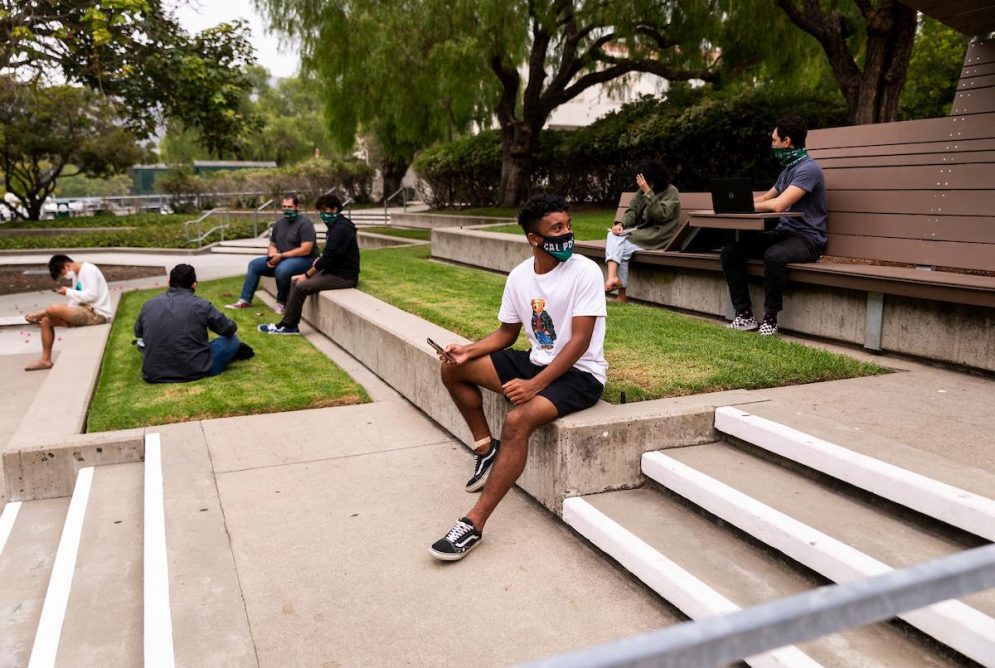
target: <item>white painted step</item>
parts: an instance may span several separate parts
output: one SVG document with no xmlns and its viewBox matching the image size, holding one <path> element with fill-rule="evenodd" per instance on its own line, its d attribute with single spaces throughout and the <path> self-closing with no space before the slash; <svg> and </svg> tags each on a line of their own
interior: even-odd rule
<svg viewBox="0 0 995 668">
<path fill-rule="evenodd" d="M 204 436 L 200 423 L 180 423 L 156 428 L 161 437 L 169 591 L 176 666 L 253 667 L 258 665 L 220 501 Z"/>
<path fill-rule="evenodd" d="M 831 489 L 724 443 L 644 454 L 642 467 L 644 474 L 716 516 L 833 581 L 844 582 L 889 571 L 893 567 L 905 566 L 962 550 L 963 546 L 937 537 L 909 523 L 847 498 Z M 984 613 L 995 607 L 995 596 L 980 593 L 969 600 L 983 611 L 954 600 L 900 616 L 906 621 L 928 635 L 983 664 L 995 666 L 995 619 Z"/>
<path fill-rule="evenodd" d="M 27 664 L 41 612 L 69 503 L 68 497 L 19 503 L 11 502 L 7 504 L 1 517 L 13 519 L 7 539 L 0 552 L 0 666 L 23 666 Z"/>
<path fill-rule="evenodd" d="M 774 600 L 821 586 L 823 582 L 801 572 L 687 507 L 683 502 L 647 487 L 640 489 L 605 493 L 583 497 L 585 501 L 666 559 L 689 573 L 719 596 L 742 608 Z M 890 625 L 874 624 L 800 645 L 798 649 L 822 665 L 835 667 L 858 666 L 869 668 L 923 668 L 958 665 L 953 661 L 935 655 L 922 643 Z M 687 604 L 671 598 L 675 606 L 680 607 Z"/>
<path fill-rule="evenodd" d="M 647 585 L 693 620 L 735 612 L 742 609 L 627 530 L 581 497 L 565 499 L 563 506 L 563 520 L 597 547 L 613 558 Z M 787 647 L 744 659 L 745 663 L 755 668 L 814 668 L 821 665 L 795 647 Z"/>
<path fill-rule="evenodd" d="M 143 614 L 142 585 L 143 541 L 142 522 L 144 465 L 135 463 L 102 466 L 94 468 L 92 489 L 83 524 L 77 561 L 57 654 L 56 666 L 136 666 L 142 663 L 142 624 Z"/>
<path fill-rule="evenodd" d="M 737 408 L 721 407 L 715 412 L 715 427 L 720 431 L 845 482 L 991 541 L 995 541 L 995 499 L 989 498 L 995 489 L 984 496 L 854 451 L 767 419 L 752 415 Z"/>
</svg>

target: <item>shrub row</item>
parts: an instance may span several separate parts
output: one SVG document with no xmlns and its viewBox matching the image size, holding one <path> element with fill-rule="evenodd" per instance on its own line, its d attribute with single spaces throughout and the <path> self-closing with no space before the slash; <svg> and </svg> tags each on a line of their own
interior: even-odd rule
<svg viewBox="0 0 995 668">
<path fill-rule="evenodd" d="M 533 166 L 531 189 L 561 193 L 573 202 L 610 205 L 616 202 L 621 192 L 634 189 L 635 165 L 643 158 L 658 158 L 669 171 L 674 184 L 683 191 L 706 191 L 712 178 L 739 176 L 753 177 L 756 188 L 763 189 L 772 184 L 780 168 L 770 153 L 770 134 L 775 118 L 786 113 L 798 113 L 808 120 L 810 129 L 846 125 L 846 110 L 838 99 L 784 94 L 761 89 L 729 98 L 674 85 L 665 100 L 644 97 L 580 130 L 547 130 L 542 133 Z M 433 206 L 440 208 L 459 206 L 494 206 L 498 200 L 501 168 L 501 143 L 498 131 L 489 131 L 424 150 L 413 165 L 426 186 L 422 193 Z"/>
</svg>

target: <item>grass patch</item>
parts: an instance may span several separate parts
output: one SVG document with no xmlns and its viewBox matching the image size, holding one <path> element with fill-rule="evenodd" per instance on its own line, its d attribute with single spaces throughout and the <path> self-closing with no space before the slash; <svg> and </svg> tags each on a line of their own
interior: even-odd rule
<svg viewBox="0 0 995 668">
<path fill-rule="evenodd" d="M 370 232 L 383 235 L 418 240 L 430 241 L 431 237 L 431 229 L 400 228 L 395 226 L 374 226 L 356 228 L 361 232 Z"/>
<path fill-rule="evenodd" d="M 343 371 L 302 337 L 265 335 L 255 331 L 258 324 L 278 320 L 274 313 L 260 302 L 256 308 L 224 312 L 239 324 L 238 336 L 254 348 L 256 355 L 252 360 L 234 362 L 222 375 L 188 383 L 151 384 L 141 380 L 141 357 L 132 344 L 134 322 L 143 303 L 163 290 L 154 289 L 125 293 L 117 311 L 102 364 L 99 381 L 88 415 L 87 431 L 95 432 L 239 415 L 277 412 L 369 402 L 365 391 Z M 236 300 L 243 278 L 234 277 L 199 283 L 197 294 L 218 306 Z"/>
<path fill-rule="evenodd" d="M 585 210 L 570 211 L 571 219 L 576 240 L 580 241 L 601 240 L 605 238 L 614 218 L 615 209 L 589 209 Z M 519 235 L 523 233 L 521 228 L 517 223 L 486 228 L 488 232 L 506 233 Z"/>
<path fill-rule="evenodd" d="M 196 219 L 196 215 L 176 215 L 139 214 L 126 216 L 97 216 L 50 220 L 14 224 L 8 223 L 4 228 L 30 229 L 47 228 L 51 229 L 113 227 L 123 229 L 68 232 L 62 234 L 19 236 L 0 236 L 0 249 L 75 248 L 131 247 L 138 248 L 191 248 L 191 244 L 187 243 L 184 222 Z M 226 239 L 251 237 L 253 232 L 252 220 L 232 218 L 225 234 Z M 211 217 L 202 223 L 202 229 L 206 230 L 225 220 Z M 216 232 L 203 241 L 204 245 L 220 240 L 220 233 Z"/>
<path fill-rule="evenodd" d="M 730 330 L 720 324 L 646 305 L 609 303 L 605 347 L 609 368 L 605 399 L 616 404 L 623 390 L 630 402 L 734 389 L 756 389 L 841 379 L 889 372 L 883 367 L 774 337 L 763 338 Z M 373 296 L 475 341 L 498 327 L 497 315 L 505 279 L 502 275 L 430 261 L 427 246 L 363 251 L 363 273 L 359 287 Z M 524 333 L 515 348 L 527 349 Z"/>
</svg>

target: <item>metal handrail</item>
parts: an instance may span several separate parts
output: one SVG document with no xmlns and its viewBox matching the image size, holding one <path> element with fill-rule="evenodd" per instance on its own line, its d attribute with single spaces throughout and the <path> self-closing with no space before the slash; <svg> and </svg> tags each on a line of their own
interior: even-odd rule
<svg viewBox="0 0 995 668">
<path fill-rule="evenodd" d="M 402 200 L 403 210 L 406 211 L 407 204 L 407 200 L 406 196 L 407 192 L 407 186 L 403 186 L 389 196 L 384 198 L 383 202 L 384 208 L 384 222 L 385 226 L 389 226 L 388 203 L 395 198 L 398 194 L 402 194 Z"/>
<path fill-rule="evenodd" d="M 261 211 L 262 211 L 270 206 L 274 203 L 274 199 L 271 198 L 261 205 L 254 210 L 253 215 L 253 237 L 258 237 L 257 225 L 258 217 Z"/>
<path fill-rule="evenodd" d="M 728 614 L 680 624 L 648 633 L 527 664 L 533 668 L 589 667 L 593 668 L 707 666 L 727 665 L 740 659 L 859 626 L 893 618 L 900 614 L 942 601 L 963 597 L 995 586 L 995 543 L 875 576 L 820 588 Z"/>
<path fill-rule="evenodd" d="M 193 220 L 185 221 L 183 224 L 184 233 L 187 243 L 191 243 L 204 237 L 201 234 L 201 228 L 200 224 L 206 219 L 216 212 L 219 209 L 212 209 Z M 190 236 L 189 231 L 189 226 L 196 223 L 197 227 L 197 237 L 195 238 Z"/>
</svg>

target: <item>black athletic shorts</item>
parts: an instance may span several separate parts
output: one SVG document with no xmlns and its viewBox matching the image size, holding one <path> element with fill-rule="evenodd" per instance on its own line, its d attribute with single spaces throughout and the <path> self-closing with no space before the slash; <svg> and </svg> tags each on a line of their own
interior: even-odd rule
<svg viewBox="0 0 995 668">
<path fill-rule="evenodd" d="M 554 404 L 560 417 L 591 407 L 602 397 L 604 386 L 591 374 L 573 367 L 537 394 L 544 397 Z M 490 356 L 502 384 L 514 379 L 532 379 L 546 367 L 531 362 L 528 351 L 521 351 L 510 349 L 493 352 Z"/>
</svg>

